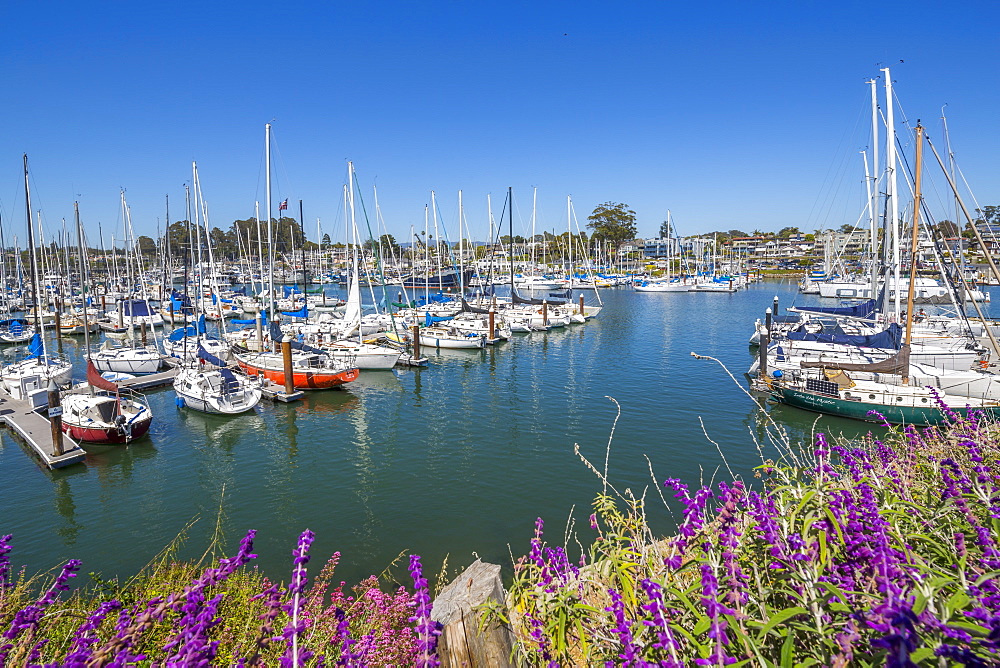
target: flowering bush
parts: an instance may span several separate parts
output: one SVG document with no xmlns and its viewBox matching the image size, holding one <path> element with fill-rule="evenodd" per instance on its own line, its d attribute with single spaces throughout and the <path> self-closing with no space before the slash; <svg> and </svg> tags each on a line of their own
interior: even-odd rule
<svg viewBox="0 0 1000 668">
<path fill-rule="evenodd" d="M 648 529 L 646 500 L 628 494 L 600 494 L 591 517 L 592 545 L 574 565 L 563 548 L 544 544 L 540 519 L 528 555 L 516 563 L 510 610 L 521 653 L 529 662 L 574 665 L 672 666 L 750 664 L 754 665 L 911 666 L 922 662 L 985 667 L 1000 664 L 1000 478 L 997 428 L 975 414 L 966 419 L 955 415 L 944 428 L 892 430 L 887 438 L 830 444 L 819 434 L 813 453 L 791 455 L 784 464 L 765 463 L 758 471 L 764 482 L 754 490 L 741 479 L 693 491 L 677 479 L 664 483 L 683 508 L 675 536 L 658 541 Z"/>
<path fill-rule="evenodd" d="M 335 554 L 310 587 L 306 570 L 313 533 L 304 531 L 293 553 L 293 573 L 287 588 L 273 583 L 254 570 L 243 568 L 257 555 L 251 554 L 255 531 L 249 531 L 234 557 L 220 559 L 217 567 L 203 569 L 163 557 L 152 569 L 121 586 L 103 582 L 115 592 L 110 601 L 99 591 L 76 590 L 64 601 L 59 599 L 82 564 L 72 559 L 38 596 L 37 578 L 10 577 L 9 555 L 12 536 L 0 536 L 0 665 L 122 666 L 140 662 L 164 665 L 204 666 L 219 664 L 244 666 L 403 665 L 436 665 L 435 642 L 437 630 L 430 618 L 430 598 L 417 555 L 411 557 L 410 571 L 414 578 L 414 594 L 402 587 L 385 593 L 374 575 L 345 594 L 343 582 L 329 589 L 339 555 Z"/>
</svg>

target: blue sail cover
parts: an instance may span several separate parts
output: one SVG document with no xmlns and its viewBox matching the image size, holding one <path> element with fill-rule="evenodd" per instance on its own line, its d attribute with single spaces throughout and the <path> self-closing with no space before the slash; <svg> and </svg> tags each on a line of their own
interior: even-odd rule
<svg viewBox="0 0 1000 668">
<path fill-rule="evenodd" d="M 203 334 L 207 332 L 206 323 L 206 316 L 202 313 L 197 320 L 197 331 L 199 334 Z"/>
<path fill-rule="evenodd" d="M 256 323 L 256 319 L 233 319 L 231 322 L 234 324 L 250 325 Z M 263 325 L 265 326 L 268 324 L 267 313 L 266 311 L 261 311 L 261 317 Z"/>
<path fill-rule="evenodd" d="M 176 329 L 167 336 L 168 341 L 176 342 L 181 340 L 188 336 L 193 337 L 198 333 L 195 326 L 191 325 L 183 328 Z"/>
<path fill-rule="evenodd" d="M 36 332 L 31 340 L 29 344 L 27 358 L 37 358 L 44 354 L 44 348 L 41 337 L 39 332 Z"/>
<path fill-rule="evenodd" d="M 147 317 L 152 315 L 150 307 L 147 301 L 143 300 L 123 300 L 121 304 L 122 312 L 124 316 Z"/>
<path fill-rule="evenodd" d="M 902 342 L 902 327 L 896 323 L 892 323 L 885 331 L 872 335 L 852 335 L 844 334 L 838 326 L 837 332 L 830 334 L 822 333 L 814 334 L 806 332 L 789 332 L 786 337 L 791 340 L 820 342 L 849 345 L 863 347 L 890 349 L 898 350 Z"/>
<path fill-rule="evenodd" d="M 218 367 L 225 367 L 227 366 L 225 362 L 219 358 L 206 351 L 204 347 L 199 344 L 197 352 L 198 358 L 203 360 Z"/>
<path fill-rule="evenodd" d="M 293 294 L 303 294 L 296 286 L 283 286 L 284 293 L 284 297 L 288 297 Z"/>
<path fill-rule="evenodd" d="M 304 304 L 300 310 L 292 312 L 282 312 L 282 314 L 289 317 L 302 318 L 308 318 L 308 305 Z"/>
<path fill-rule="evenodd" d="M 430 327 L 434 323 L 446 321 L 451 319 L 451 317 L 437 317 L 431 316 L 430 312 L 425 312 L 425 327 Z"/>
<path fill-rule="evenodd" d="M 863 319 L 872 319 L 877 310 L 877 299 L 871 299 L 864 302 L 848 307 L 828 307 L 810 306 L 798 307 L 796 310 L 806 312 L 845 316 Z"/>
<path fill-rule="evenodd" d="M 452 301 L 451 297 L 445 295 L 441 292 L 439 292 L 425 297 L 420 297 L 417 301 L 417 306 L 424 306 L 433 303 L 444 303 Z"/>
</svg>

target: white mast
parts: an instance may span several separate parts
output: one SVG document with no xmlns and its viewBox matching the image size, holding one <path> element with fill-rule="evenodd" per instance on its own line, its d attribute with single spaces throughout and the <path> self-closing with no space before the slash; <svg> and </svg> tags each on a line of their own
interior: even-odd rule
<svg viewBox="0 0 1000 668">
<path fill-rule="evenodd" d="M 274 284 L 273 280 L 274 268 L 274 248 L 271 215 L 272 211 L 271 180 L 271 170 L 270 139 L 271 125 L 269 123 L 265 125 L 265 157 L 266 179 L 266 194 L 267 232 L 269 251 L 269 257 L 270 267 L 268 273 L 268 310 L 270 310 L 274 299 Z"/>
<path fill-rule="evenodd" d="M 879 193 L 877 185 L 879 178 L 879 126 L 876 79 L 872 79 L 868 82 L 870 86 L 871 106 L 872 141 L 872 172 L 868 173 L 868 162 L 866 157 L 865 163 L 866 173 L 866 183 L 868 187 L 868 197 L 870 212 L 870 245 L 872 257 L 871 282 L 871 293 L 873 298 L 877 298 L 879 277 L 878 270 L 879 259 L 877 228 Z"/>
<path fill-rule="evenodd" d="M 465 293 L 464 288 L 464 238 L 463 223 L 464 213 L 462 197 L 462 191 L 461 188 L 458 192 L 459 218 L 458 222 L 459 226 L 459 267 L 460 271 L 459 278 L 460 294 L 464 297 Z"/>
<path fill-rule="evenodd" d="M 882 68 L 885 78 L 887 150 L 887 168 L 889 177 L 887 187 L 890 198 L 889 212 L 891 225 L 891 236 L 893 247 L 893 266 L 894 314 L 897 323 L 900 318 L 901 295 L 900 290 L 900 265 L 901 261 L 900 236 L 898 213 L 898 198 L 896 178 L 896 156 L 892 83 L 889 68 Z M 915 248 L 910 250 L 915 253 Z"/>
</svg>

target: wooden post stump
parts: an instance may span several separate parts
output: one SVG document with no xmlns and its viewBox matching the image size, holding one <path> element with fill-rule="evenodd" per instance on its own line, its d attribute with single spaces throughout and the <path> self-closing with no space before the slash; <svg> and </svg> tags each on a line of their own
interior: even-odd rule
<svg viewBox="0 0 1000 668">
<path fill-rule="evenodd" d="M 514 640 L 512 631 L 508 626 L 494 621 L 487 624 L 480 630 L 480 619 L 484 613 L 475 609 L 490 600 L 505 606 L 506 595 L 500 576 L 500 566 L 483 562 L 477 559 L 470 567 L 443 589 L 433 603 L 431 618 L 443 626 L 438 642 L 438 654 L 442 667 L 475 667 L 506 668 L 512 666 L 510 658 Z"/>
</svg>

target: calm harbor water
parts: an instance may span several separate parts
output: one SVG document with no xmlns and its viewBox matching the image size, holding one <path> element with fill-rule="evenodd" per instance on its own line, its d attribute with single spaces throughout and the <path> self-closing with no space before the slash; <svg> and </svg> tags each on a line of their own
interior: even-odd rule
<svg viewBox="0 0 1000 668">
<path fill-rule="evenodd" d="M 770 281 L 735 294 L 644 294 L 622 289 L 604 291 L 605 311 L 586 325 L 526 335 L 483 351 L 431 351 L 428 369 L 365 373 L 345 390 L 307 394 L 304 401 L 287 405 L 262 403 L 256 414 L 224 419 L 175 408 L 172 388 L 150 391 L 148 397 L 156 418 L 149 437 L 127 447 L 93 447 L 85 464 L 53 472 L 43 470 L 8 430 L 2 430 L 0 533 L 14 533 L 12 560 L 34 572 L 73 557 L 84 560 L 83 571 L 126 576 L 140 569 L 196 517 L 183 554 L 200 556 L 214 532 L 219 509 L 228 546 L 234 546 L 245 531 L 255 527 L 260 567 L 277 579 L 286 578 L 298 533 L 309 527 L 318 534 L 313 550 L 315 568 L 336 550 L 343 553 L 339 576 L 350 583 L 384 569 L 403 550 L 421 554 L 429 573 L 435 573 L 447 553 L 452 573 L 479 557 L 509 566 L 508 543 L 516 556 L 527 551 L 536 517 L 545 519 L 549 541 L 560 543 L 572 507 L 582 539 L 590 537 L 586 519 L 601 483 L 573 453 L 574 444 L 601 469 L 610 432 L 621 406 L 608 466 L 611 483 L 640 495 L 651 482 L 647 455 L 659 481 L 674 476 L 694 484 L 726 471 L 721 456 L 702 430 L 722 447 L 732 472 L 748 476 L 760 460 L 751 434 L 761 434 L 758 404 L 740 390 L 717 363 L 691 358 L 691 351 L 720 358 L 740 381 L 753 356 L 747 344 L 753 322 L 778 294 L 782 305 L 816 303 L 819 299 L 797 295 L 794 282 Z M 814 429 L 851 435 L 867 432 L 869 425 L 818 416 L 787 407 L 766 406 L 773 416 L 801 438 Z M 655 528 L 669 531 L 672 517 L 662 506 L 650 504 Z M 63 338 L 64 352 L 78 357 L 82 342 Z"/>
</svg>

